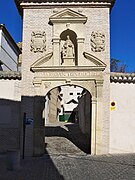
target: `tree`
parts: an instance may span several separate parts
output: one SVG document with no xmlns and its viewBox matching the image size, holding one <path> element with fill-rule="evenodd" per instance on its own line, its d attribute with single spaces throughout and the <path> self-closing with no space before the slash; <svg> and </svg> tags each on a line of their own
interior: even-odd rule
<svg viewBox="0 0 135 180">
<path fill-rule="evenodd" d="M 127 69 L 126 71 L 127 65 L 123 63 L 121 63 L 121 61 L 114 58 L 111 59 L 110 70 L 112 72 L 119 72 L 126 73 Z"/>
</svg>

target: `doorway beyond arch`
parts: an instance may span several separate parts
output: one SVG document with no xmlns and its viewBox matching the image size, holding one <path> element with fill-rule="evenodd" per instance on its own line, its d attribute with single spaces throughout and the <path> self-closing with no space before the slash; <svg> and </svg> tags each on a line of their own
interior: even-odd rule
<svg viewBox="0 0 135 180">
<path fill-rule="evenodd" d="M 45 99 L 46 99 L 45 104 L 45 135 L 46 139 L 45 143 L 48 144 L 47 147 L 47 152 L 60 153 L 73 153 L 73 148 L 75 152 L 75 154 L 78 153 L 91 153 L 91 114 L 92 110 L 91 103 L 91 94 L 85 89 L 72 84 L 73 85 L 69 85 L 59 86 L 52 89 L 46 94 Z M 62 142 L 69 148 L 59 146 L 60 142 Z"/>
</svg>

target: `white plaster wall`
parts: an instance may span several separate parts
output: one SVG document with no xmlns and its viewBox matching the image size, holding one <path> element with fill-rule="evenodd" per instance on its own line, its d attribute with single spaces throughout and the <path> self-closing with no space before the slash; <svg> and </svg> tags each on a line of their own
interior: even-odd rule
<svg viewBox="0 0 135 180">
<path fill-rule="evenodd" d="M 13 100 L 15 100 L 20 101 L 21 97 L 20 92 L 21 94 L 20 90 L 21 92 L 20 85 L 20 81 L 18 80 L 0 80 L 0 99 Z"/>
<path fill-rule="evenodd" d="M 81 96 L 76 93 L 80 93 L 81 94 L 83 90 L 83 88 L 79 87 L 75 86 L 77 87 L 71 86 L 63 86 L 62 85 L 60 94 L 63 94 L 62 101 L 63 106 L 64 104 L 64 110 L 65 112 L 69 111 L 73 111 L 73 109 L 79 104 L 73 104 L 75 103 L 66 104 L 73 99 L 77 102 L 78 102 L 78 97 Z M 70 93 L 73 93 L 73 95 L 70 95 Z"/>
<path fill-rule="evenodd" d="M 64 104 L 68 102 L 73 99 L 78 102 L 78 96 L 80 96 L 76 94 L 79 93 L 81 94 L 83 90 L 84 89 L 80 87 L 68 86 L 63 86 L 62 85 L 60 94 L 63 94 L 63 98 L 62 99 Z M 70 93 L 73 93 L 73 95 L 70 95 Z"/>
<path fill-rule="evenodd" d="M 135 152 L 135 92 L 135 86 L 134 84 L 122 83 L 111 83 L 111 101 L 116 101 L 116 110 L 111 111 L 110 131 L 110 148 L 109 152 L 112 153 L 126 153 L 124 152 L 130 153 L 131 151 L 131 153 Z"/>
<path fill-rule="evenodd" d="M 69 104 L 65 104 L 64 107 L 65 112 L 72 112 L 74 108 L 76 108 L 78 104 L 71 103 Z"/>
<path fill-rule="evenodd" d="M 14 48 L 10 42 L 8 41 L 3 33 L 1 33 L 1 43 L 0 50 L 1 48 L 0 53 L 0 60 L 6 65 L 2 65 L 2 67 L 4 71 L 9 70 L 17 71 L 17 66 L 18 56 L 20 56 L 16 53 Z"/>
</svg>

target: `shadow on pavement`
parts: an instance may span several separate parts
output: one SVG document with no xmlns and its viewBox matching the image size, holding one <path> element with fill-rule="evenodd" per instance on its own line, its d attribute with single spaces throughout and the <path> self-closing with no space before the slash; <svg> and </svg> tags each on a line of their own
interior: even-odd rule
<svg viewBox="0 0 135 180">
<path fill-rule="evenodd" d="M 82 133 L 80 129 L 78 124 L 68 124 L 68 123 L 65 125 L 66 129 L 65 129 L 60 126 L 46 126 L 45 129 L 45 136 L 48 137 L 55 137 L 53 136 L 60 137 L 64 137 L 68 139 L 70 141 L 81 150 L 85 153 L 89 154 L 91 153 L 90 151 L 91 149 L 90 144 L 90 140 L 86 135 Z"/>
<path fill-rule="evenodd" d="M 47 180 L 64 180 L 64 178 L 59 172 L 51 157 L 49 156 L 47 150 L 45 155 L 41 157 L 25 157 L 25 159 L 21 159 L 21 165 L 19 169 L 13 170 L 12 171 L 7 169 L 7 156 L 5 155 L 2 157 L 0 157 L 0 180 L 9 180 L 13 179 L 14 180 Z"/>
</svg>

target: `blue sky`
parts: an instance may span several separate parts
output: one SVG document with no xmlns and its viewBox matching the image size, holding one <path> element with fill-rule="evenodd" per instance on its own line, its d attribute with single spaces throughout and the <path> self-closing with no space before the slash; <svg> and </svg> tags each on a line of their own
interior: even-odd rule
<svg viewBox="0 0 135 180">
<path fill-rule="evenodd" d="M 126 69 L 130 72 L 135 71 L 135 0 L 116 0 L 116 3 L 111 13 L 111 57 L 117 59 L 121 60 L 123 64 L 124 63 L 127 64 L 128 68 Z M 22 38 L 22 20 L 19 14 L 15 5 L 14 0 L 0 0 L 0 24 L 5 24 L 8 30 L 16 42 L 20 42 Z"/>
<path fill-rule="evenodd" d="M 127 70 L 130 72 L 135 71 L 135 0 L 116 0 L 116 3 L 111 13 L 111 57 L 117 59 L 121 60 L 124 63 L 128 65 Z"/>
</svg>

